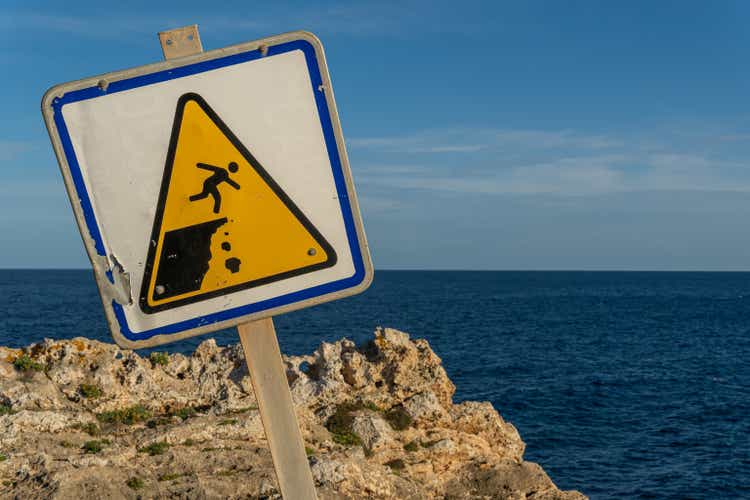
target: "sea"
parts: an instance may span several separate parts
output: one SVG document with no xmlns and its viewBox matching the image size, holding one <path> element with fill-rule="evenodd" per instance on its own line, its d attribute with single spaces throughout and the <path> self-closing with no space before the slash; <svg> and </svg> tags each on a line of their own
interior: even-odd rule
<svg viewBox="0 0 750 500">
<path fill-rule="evenodd" d="M 346 337 L 358 342 L 368 341 L 377 326 L 393 327 L 429 341 L 456 386 L 455 400 L 490 400 L 505 419 L 516 426 L 527 445 L 525 459 L 539 463 L 561 489 L 577 489 L 595 499 L 750 499 L 750 273 L 668 272 L 509 272 L 377 271 L 372 288 L 358 296 L 279 316 L 275 320 L 282 352 L 289 354 L 310 353 L 322 342 Z M 19 347 L 48 338 L 62 339 L 78 336 L 110 341 L 91 270 L 0 270 L 0 345 Z M 191 352 L 205 336 L 167 346 L 161 350 Z M 239 342 L 235 331 L 230 330 L 213 333 L 220 345 Z"/>
</svg>

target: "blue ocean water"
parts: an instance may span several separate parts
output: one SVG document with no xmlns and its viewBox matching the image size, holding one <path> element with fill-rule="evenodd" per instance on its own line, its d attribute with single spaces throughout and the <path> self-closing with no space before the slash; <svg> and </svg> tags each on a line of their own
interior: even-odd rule
<svg viewBox="0 0 750 500">
<path fill-rule="evenodd" d="M 283 352 L 291 354 L 310 352 L 323 340 L 332 341 L 346 336 L 358 342 L 370 338 L 376 325 L 391 326 L 429 340 L 457 387 L 456 400 L 490 400 L 505 418 L 516 425 L 527 444 L 526 458 L 540 463 L 562 489 L 576 488 L 596 499 L 683 499 L 750 498 L 750 273 L 524 272 L 421 272 L 377 271 L 373 286 L 363 295 L 277 317 L 276 324 Z M 50 271 L 0 270 L 0 345 L 21 346 L 44 339 L 85 336 L 106 341 L 110 340 L 91 271 Z M 203 338 L 173 344 L 169 349 L 190 352 Z M 220 343 L 238 342 L 233 330 L 215 335 Z"/>
</svg>

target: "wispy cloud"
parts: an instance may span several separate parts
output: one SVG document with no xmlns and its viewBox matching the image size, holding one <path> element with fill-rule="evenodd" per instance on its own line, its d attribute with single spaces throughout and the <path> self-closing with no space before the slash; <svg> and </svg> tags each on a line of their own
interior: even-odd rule
<svg viewBox="0 0 750 500">
<path fill-rule="evenodd" d="M 750 151 L 721 146 L 722 139 L 708 138 L 702 143 L 694 140 L 680 142 L 671 137 L 656 137 L 652 134 L 616 135 L 586 133 L 578 131 L 464 129 L 460 130 L 425 131 L 398 137 L 361 138 L 350 141 L 354 154 L 375 159 L 357 177 L 358 182 L 366 185 L 396 189 L 436 190 L 460 193 L 589 195 L 617 192 L 660 190 L 750 192 L 750 167 L 747 160 Z M 391 158 L 398 158 L 399 164 L 389 164 Z M 404 162 L 404 157 L 411 159 L 413 163 Z"/>
<path fill-rule="evenodd" d="M 739 133 L 737 134 L 730 134 L 719 136 L 719 140 L 726 142 L 745 142 L 750 143 L 750 134 L 744 133 Z"/>
<path fill-rule="evenodd" d="M 395 211 L 400 208 L 403 204 L 401 201 L 392 197 L 367 195 L 359 198 L 359 202 L 362 207 L 364 212 L 368 214 L 372 214 Z"/>
<path fill-rule="evenodd" d="M 446 153 L 450 152 L 465 153 L 476 152 L 486 148 L 486 144 L 437 144 L 434 138 L 416 137 L 395 138 L 385 137 L 379 138 L 355 138 L 348 141 L 349 146 L 354 148 L 380 150 L 387 152 L 396 153 L 400 152 L 407 153 Z"/>
<path fill-rule="evenodd" d="M 355 138 L 348 141 L 350 147 L 392 153 L 472 153 L 480 151 L 496 151 L 512 148 L 524 147 L 541 149 L 568 148 L 578 148 L 598 150 L 614 148 L 622 145 L 621 141 L 614 138 L 598 135 L 587 135 L 568 130 L 556 131 L 493 129 L 445 129 L 425 131 L 404 136 L 386 137 Z"/>
</svg>

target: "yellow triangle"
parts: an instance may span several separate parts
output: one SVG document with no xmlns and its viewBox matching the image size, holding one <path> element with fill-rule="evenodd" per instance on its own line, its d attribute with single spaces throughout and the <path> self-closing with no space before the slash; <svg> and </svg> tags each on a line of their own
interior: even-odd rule
<svg viewBox="0 0 750 500">
<path fill-rule="evenodd" d="M 147 314 L 265 284 L 332 266 L 336 263 L 336 254 L 331 246 L 301 211 L 199 95 L 190 93 L 179 97 L 140 295 L 140 306 Z"/>
</svg>

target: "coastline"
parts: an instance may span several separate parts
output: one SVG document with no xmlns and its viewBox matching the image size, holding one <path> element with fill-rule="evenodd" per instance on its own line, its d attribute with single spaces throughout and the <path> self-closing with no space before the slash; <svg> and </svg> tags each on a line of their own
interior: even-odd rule
<svg viewBox="0 0 750 500">
<path fill-rule="evenodd" d="M 0 439 L 0 492 L 1 496 L 69 498 L 202 497 L 206 498 L 278 496 L 273 469 L 240 346 L 218 347 L 213 339 L 205 340 L 191 355 L 154 353 L 148 359 L 110 344 L 79 338 L 65 341 L 47 341 L 21 349 L 0 348 L 0 423 L 5 431 Z M 523 460 L 524 444 L 513 425 L 504 421 L 490 403 L 451 402 L 455 388 L 428 343 L 393 329 L 378 329 L 371 341 L 359 346 L 345 339 L 323 344 L 311 355 L 285 357 L 287 374 L 320 498 L 496 498 L 585 499 L 579 492 L 560 492 L 540 466 Z"/>
</svg>

